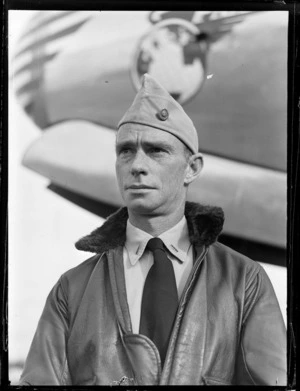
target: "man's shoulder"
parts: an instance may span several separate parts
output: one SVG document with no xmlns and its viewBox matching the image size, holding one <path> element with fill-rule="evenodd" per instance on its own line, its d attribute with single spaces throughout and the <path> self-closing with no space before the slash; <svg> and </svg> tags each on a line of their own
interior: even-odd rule
<svg viewBox="0 0 300 391">
<path fill-rule="evenodd" d="M 216 242 L 210 246 L 210 252 L 209 250 L 211 261 L 218 263 L 221 268 L 237 269 L 237 270 L 241 271 L 243 270 L 248 273 L 258 273 L 262 268 L 258 261 L 254 260 L 230 247 L 219 242 Z"/>
<path fill-rule="evenodd" d="M 219 242 L 217 242 L 211 245 L 207 255 L 207 263 L 206 263 L 208 279 L 212 287 L 221 284 L 231 287 L 232 291 L 239 292 L 255 292 L 258 288 L 263 286 L 265 288 L 270 285 L 269 279 L 265 271 L 258 261 L 256 261 Z"/>
<path fill-rule="evenodd" d="M 63 284 L 66 285 L 72 284 L 77 285 L 75 284 L 83 283 L 88 280 L 93 271 L 97 265 L 101 260 L 102 256 L 102 254 L 97 254 L 95 255 L 94 255 L 82 262 L 78 265 L 70 269 L 63 273 L 60 279 Z"/>
</svg>

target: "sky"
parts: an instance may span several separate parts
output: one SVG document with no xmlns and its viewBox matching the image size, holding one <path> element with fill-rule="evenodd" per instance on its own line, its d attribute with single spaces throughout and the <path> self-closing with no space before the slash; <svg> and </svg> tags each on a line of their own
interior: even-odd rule
<svg viewBox="0 0 300 391">
<path fill-rule="evenodd" d="M 12 76 L 9 83 L 9 201 L 8 205 L 9 215 L 9 359 L 11 363 L 23 361 L 26 356 L 48 293 L 63 272 L 85 260 L 89 256 L 75 249 L 74 244 L 76 240 L 102 224 L 103 220 L 53 193 L 47 189 L 48 180 L 29 170 L 21 165 L 22 156 L 31 143 L 39 137 L 42 133 L 25 113 L 17 101 L 14 92 L 14 80 Z M 9 11 L 9 59 L 10 63 L 18 41 L 27 20 L 33 15 L 36 11 Z M 263 264 L 273 283 L 284 317 L 286 310 L 286 268 Z"/>
</svg>

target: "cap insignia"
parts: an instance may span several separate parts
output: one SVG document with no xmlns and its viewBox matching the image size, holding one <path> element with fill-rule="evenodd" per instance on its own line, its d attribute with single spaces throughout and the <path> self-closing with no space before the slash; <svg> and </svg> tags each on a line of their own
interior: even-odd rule
<svg viewBox="0 0 300 391">
<path fill-rule="evenodd" d="M 163 108 L 160 112 L 159 111 L 157 115 L 160 120 L 164 121 L 168 119 L 169 115 L 168 110 L 164 108 L 164 110 Z"/>
</svg>

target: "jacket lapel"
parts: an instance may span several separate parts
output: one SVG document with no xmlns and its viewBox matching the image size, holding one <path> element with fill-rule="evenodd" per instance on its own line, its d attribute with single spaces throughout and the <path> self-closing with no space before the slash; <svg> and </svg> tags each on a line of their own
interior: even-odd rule
<svg viewBox="0 0 300 391">
<path fill-rule="evenodd" d="M 121 328 L 123 333 L 127 334 L 132 332 L 132 329 L 130 315 L 127 299 L 124 270 L 123 259 L 123 247 L 119 246 L 113 250 L 109 250 L 107 253 L 109 273 L 113 297 L 114 304 L 119 324 Z"/>
</svg>

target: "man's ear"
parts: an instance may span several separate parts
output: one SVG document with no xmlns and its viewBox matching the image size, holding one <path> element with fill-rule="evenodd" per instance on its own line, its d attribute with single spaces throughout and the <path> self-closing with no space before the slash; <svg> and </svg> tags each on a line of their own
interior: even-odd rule
<svg viewBox="0 0 300 391">
<path fill-rule="evenodd" d="M 193 155 L 189 158 L 187 172 L 183 183 L 187 185 L 193 182 L 200 174 L 202 170 L 203 166 L 203 158 L 201 153 L 198 153 Z"/>
</svg>

